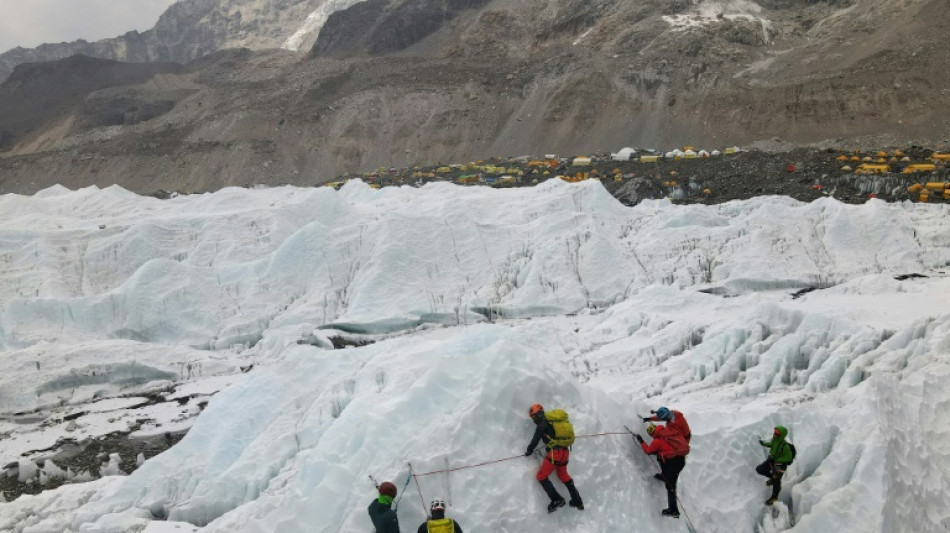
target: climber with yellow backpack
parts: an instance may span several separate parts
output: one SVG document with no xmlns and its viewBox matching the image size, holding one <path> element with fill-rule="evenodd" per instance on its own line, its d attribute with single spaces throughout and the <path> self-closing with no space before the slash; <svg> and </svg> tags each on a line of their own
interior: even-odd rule
<svg viewBox="0 0 950 533">
<path fill-rule="evenodd" d="M 461 526 L 453 519 L 445 517 L 445 510 L 446 506 L 444 500 L 438 499 L 432 501 L 430 509 L 430 518 L 419 526 L 416 533 L 463 533 Z"/>
<path fill-rule="evenodd" d="M 566 487 L 571 497 L 570 506 L 580 510 L 584 509 L 583 502 L 567 469 L 570 452 L 570 447 L 574 441 L 574 431 L 566 412 L 560 409 L 556 409 L 546 414 L 541 404 L 533 404 L 529 410 L 529 415 L 536 425 L 535 433 L 527 448 L 525 456 L 531 456 L 539 442 L 543 442 L 548 450 L 537 474 L 536 478 L 551 500 L 548 506 L 548 513 L 552 512 L 565 505 L 565 501 L 560 495 L 548 478 L 552 472 L 556 472 L 559 479 Z"/>
</svg>

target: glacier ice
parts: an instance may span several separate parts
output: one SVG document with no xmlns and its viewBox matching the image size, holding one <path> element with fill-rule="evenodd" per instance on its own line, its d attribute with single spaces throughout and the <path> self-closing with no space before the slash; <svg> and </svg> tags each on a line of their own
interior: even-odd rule
<svg viewBox="0 0 950 533">
<path fill-rule="evenodd" d="M 194 524 L 201 531 L 358 531 L 370 527 L 364 510 L 374 491 L 368 475 L 405 485 L 411 464 L 419 472 L 520 455 L 533 429 L 524 412 L 534 402 L 565 408 L 581 434 L 622 432 L 624 424 L 639 430 L 638 415 L 665 404 L 686 412 L 696 437 L 678 489 L 687 515 L 704 531 L 943 531 L 950 523 L 943 501 L 950 488 L 948 353 L 950 355 L 947 207 L 875 202 L 855 207 L 827 199 L 805 204 L 778 197 L 683 208 L 660 200 L 623 208 L 598 183 L 567 184 L 553 180 L 534 188 L 505 191 L 442 184 L 374 190 L 357 181 L 332 189 L 233 189 L 160 201 L 118 189 L 48 190 L 32 197 L 0 196 L 0 347 L 11 371 L 0 379 L 0 406 L 7 415 L 133 393 L 153 385 L 198 387 L 198 380 L 229 376 L 181 442 L 128 475 L 72 485 L 0 504 L 0 528 L 20 532 L 161 530 L 158 521 Z M 419 496 L 449 500 L 449 513 L 468 530 L 610 530 L 667 531 L 672 524 L 658 515 L 666 497 L 651 477 L 655 466 L 626 435 L 578 438 L 569 467 L 590 510 L 546 514 L 532 458 L 424 477 L 407 488 L 398 508 L 404 530 L 424 519 Z M 753 468 L 764 458 L 757 440 L 778 423 L 788 427 L 799 452 L 773 513 L 762 505 L 768 493 Z M 374 342 L 335 350 L 331 337 L 341 333 Z M 895 280 L 905 273 L 924 273 L 928 278 Z M 817 289 L 793 300 L 791 289 Z"/>
</svg>

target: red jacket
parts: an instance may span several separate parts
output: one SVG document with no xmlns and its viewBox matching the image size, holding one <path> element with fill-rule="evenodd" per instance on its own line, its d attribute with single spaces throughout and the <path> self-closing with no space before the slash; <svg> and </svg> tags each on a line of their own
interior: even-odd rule
<svg viewBox="0 0 950 533">
<path fill-rule="evenodd" d="M 666 427 L 677 431 L 689 442 L 691 439 L 691 430 L 684 416 L 680 411 L 672 410 L 673 418 L 673 422 L 666 422 Z M 649 419 L 655 421 L 661 421 L 658 417 L 654 416 Z"/>
<path fill-rule="evenodd" d="M 662 426 L 657 426 L 652 436 L 652 441 L 649 445 L 644 442 L 641 443 L 641 447 L 646 454 L 657 454 L 661 460 L 666 460 L 676 456 L 673 447 L 663 439 L 663 433 L 666 431 L 673 431 L 667 429 Z"/>
</svg>

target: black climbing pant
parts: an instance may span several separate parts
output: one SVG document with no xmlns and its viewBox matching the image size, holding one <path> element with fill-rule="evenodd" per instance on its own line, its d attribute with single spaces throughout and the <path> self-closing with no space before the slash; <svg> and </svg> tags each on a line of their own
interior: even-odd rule
<svg viewBox="0 0 950 533">
<path fill-rule="evenodd" d="M 668 495 L 668 508 L 673 511 L 678 513 L 676 493 L 676 488 L 678 477 L 685 465 L 685 456 L 678 456 L 672 458 L 660 461 L 661 469 Z"/>
<path fill-rule="evenodd" d="M 563 499 L 554 487 L 551 481 L 547 479 L 544 479 L 539 482 L 543 488 L 552 502 L 554 502 Z"/>
<path fill-rule="evenodd" d="M 756 472 L 761 475 L 770 479 L 772 488 L 772 498 L 777 499 L 781 489 L 781 480 L 785 472 L 785 466 L 777 464 L 771 459 L 769 459 L 756 467 Z"/>
</svg>

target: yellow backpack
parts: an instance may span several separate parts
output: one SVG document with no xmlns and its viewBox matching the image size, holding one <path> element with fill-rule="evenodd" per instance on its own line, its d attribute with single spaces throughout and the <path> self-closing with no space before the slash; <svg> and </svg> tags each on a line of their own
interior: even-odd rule
<svg viewBox="0 0 950 533">
<path fill-rule="evenodd" d="M 549 412 L 545 412 L 545 417 L 554 430 L 555 436 L 547 442 L 547 448 L 552 448 L 556 446 L 567 448 L 573 444 L 575 439 L 573 427 L 568 418 L 568 414 L 563 409 L 555 409 Z"/>
<path fill-rule="evenodd" d="M 443 518 L 441 519 L 427 521 L 427 529 L 428 533 L 455 533 L 454 520 L 447 518 Z"/>
</svg>

